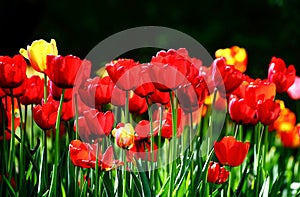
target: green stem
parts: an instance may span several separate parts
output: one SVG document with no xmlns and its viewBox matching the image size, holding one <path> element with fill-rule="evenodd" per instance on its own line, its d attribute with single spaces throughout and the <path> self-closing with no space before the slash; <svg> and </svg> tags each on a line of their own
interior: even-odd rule
<svg viewBox="0 0 300 197">
<path fill-rule="evenodd" d="M 177 130 L 177 99 L 173 97 L 172 91 L 170 91 L 171 110 L 172 112 L 172 137 L 173 143 L 171 159 L 175 159 L 172 162 L 169 174 L 170 174 L 170 183 L 168 196 L 172 196 L 172 195 L 174 188 L 174 180 L 176 173 L 175 171 L 176 167 L 176 161 L 175 157 L 177 156 L 177 134 L 176 136 Z"/>
<path fill-rule="evenodd" d="M 125 97 L 125 106 L 124 109 L 125 107 L 124 112 L 125 122 L 123 123 L 129 123 L 129 91 L 125 91 L 126 96 Z"/>
<path fill-rule="evenodd" d="M 47 101 L 47 76 L 44 72 L 44 103 L 48 102 Z"/>
<path fill-rule="evenodd" d="M 98 197 L 99 181 L 99 174 L 98 176 L 99 168 L 98 162 L 99 158 L 98 156 L 99 154 L 99 142 L 97 142 L 96 147 L 96 156 L 95 171 L 95 197 Z"/>
<path fill-rule="evenodd" d="M 78 100 L 77 96 L 78 96 L 76 93 L 74 100 L 75 98 L 75 115 L 76 129 L 75 136 L 76 134 L 76 138 L 77 140 L 79 135 L 78 132 L 79 127 L 78 122 L 78 116 L 79 118 L 78 111 Z"/>
<path fill-rule="evenodd" d="M 14 105 L 13 91 L 14 90 L 10 89 L 11 97 L 11 129 L 11 136 L 10 149 L 10 153 L 9 164 L 9 168 L 8 172 L 9 172 L 8 180 L 11 180 L 12 175 L 14 167 L 15 153 L 15 129 L 14 131 L 15 124 L 14 119 L 15 121 L 14 110 L 15 106 Z"/>
<path fill-rule="evenodd" d="M 25 131 L 26 125 L 24 126 L 24 130 L 23 132 L 23 128 L 22 126 L 18 127 L 20 128 L 20 136 L 21 140 L 20 149 L 20 164 L 19 162 L 20 170 L 20 189 L 22 185 L 23 180 L 24 182 L 24 178 L 23 178 L 25 173 L 24 170 L 25 165 L 24 154 L 25 138 L 26 136 Z M 18 105 L 20 116 L 20 122 L 21 126 L 23 124 L 23 120 L 22 111 L 20 100 L 21 99 L 17 98 Z"/>
<path fill-rule="evenodd" d="M 55 162 L 53 168 L 53 172 L 51 182 L 50 191 L 48 197 L 57 196 L 56 191 L 57 193 L 58 181 L 58 169 L 60 152 L 59 145 L 59 140 L 60 126 L 60 122 L 62 107 L 63 102 L 64 98 L 65 89 L 63 88 L 58 110 L 57 118 L 56 123 L 55 143 Z"/>
<path fill-rule="evenodd" d="M 153 191 L 155 191 L 155 184 L 156 186 L 155 180 L 156 180 L 155 176 L 155 172 L 154 167 L 155 167 L 154 154 L 154 145 L 153 147 L 154 141 L 153 124 L 152 116 L 152 112 L 151 107 L 147 96 L 146 99 L 146 100 L 148 108 L 148 113 L 150 125 L 150 137 L 151 139 L 150 144 L 151 158 L 149 176 L 150 174 L 150 183 L 152 187 Z"/>
<path fill-rule="evenodd" d="M 193 121 L 192 112 L 190 112 L 189 124 L 190 134 L 190 155 L 193 156 L 194 149 L 192 136 L 193 132 Z M 191 184 L 191 194 L 195 193 L 194 192 L 194 178 L 193 174 L 194 170 L 194 158 L 191 158 L 192 160 L 190 172 Z"/>
</svg>

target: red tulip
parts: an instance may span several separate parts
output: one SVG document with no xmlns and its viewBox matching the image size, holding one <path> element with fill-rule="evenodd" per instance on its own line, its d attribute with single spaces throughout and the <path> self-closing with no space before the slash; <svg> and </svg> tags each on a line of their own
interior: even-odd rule
<svg viewBox="0 0 300 197">
<path fill-rule="evenodd" d="M 244 76 L 240 71 L 231 66 L 228 66 L 224 57 L 222 57 L 214 60 L 212 64 L 212 78 L 215 85 L 215 87 L 217 87 L 221 94 L 222 95 L 230 94 L 231 93 L 240 86 L 241 83 L 243 82 Z"/>
<path fill-rule="evenodd" d="M 39 127 L 45 130 L 51 129 L 51 128 L 55 126 L 57 117 L 57 113 L 59 104 L 60 103 L 52 99 L 48 99 L 47 102 L 48 103 L 43 103 L 40 105 L 35 106 L 33 109 L 33 118 Z"/>
<path fill-rule="evenodd" d="M 142 138 L 142 139 L 146 138 L 150 138 L 151 137 L 150 128 L 150 122 L 147 120 L 142 120 L 140 121 L 139 121 L 137 125 L 135 127 L 135 131 L 137 135 L 138 138 Z M 153 122 L 152 123 L 152 127 L 153 131 L 152 135 L 155 136 L 159 133 L 158 132 L 159 121 L 155 121 Z"/>
<path fill-rule="evenodd" d="M 26 90 L 25 84 L 28 79 L 27 80 L 27 76 L 26 76 L 22 84 L 19 86 L 15 88 L 11 89 L 7 88 L 3 88 L 4 92 L 8 95 L 12 95 L 14 97 L 19 97 L 23 96 Z"/>
<path fill-rule="evenodd" d="M 238 99 L 238 97 L 234 95 L 231 95 L 229 98 L 229 104 L 228 106 L 229 114 L 232 120 L 239 124 L 251 124 L 255 125 L 258 121 L 258 120 L 256 116 L 256 110 L 251 108 L 246 102 L 244 98 Z"/>
<path fill-rule="evenodd" d="M 91 109 L 91 110 L 83 112 L 83 116 L 78 117 L 78 124 L 79 128 L 77 130 L 79 134 L 83 139 L 88 140 L 92 140 L 97 138 L 104 137 L 109 135 L 112 129 L 114 122 L 114 116 L 112 112 L 108 111 L 104 113 L 99 111 L 95 109 Z"/>
<path fill-rule="evenodd" d="M 203 104 L 204 100 L 208 94 L 208 89 L 203 77 L 199 76 L 195 77 L 192 84 L 190 83 L 179 87 L 177 91 L 177 97 L 180 103 L 180 107 L 186 112 L 192 112 L 197 110 Z"/>
<path fill-rule="evenodd" d="M 25 92 L 23 96 L 20 97 L 20 102 L 24 105 L 36 104 L 36 105 L 41 103 L 43 96 L 44 88 L 44 79 L 42 79 L 38 76 L 33 76 L 26 80 L 25 79 L 24 86 Z"/>
<path fill-rule="evenodd" d="M 69 144 L 70 158 L 71 160 L 74 165 L 84 168 L 95 168 L 96 162 L 96 151 L 97 147 L 96 144 L 91 144 L 82 142 L 79 140 L 74 140 Z M 101 168 L 98 170 L 104 171 L 108 171 L 112 169 L 114 169 L 124 164 L 118 160 L 114 160 L 113 147 L 109 146 L 103 155 L 102 154 L 101 150 L 98 151 L 98 166 Z"/>
<path fill-rule="evenodd" d="M 170 96 L 169 92 L 162 92 L 157 89 L 156 89 L 153 94 L 150 95 L 149 98 L 152 102 L 153 103 L 159 103 L 163 105 L 167 105 L 170 101 Z"/>
<path fill-rule="evenodd" d="M 146 99 L 141 97 L 137 95 L 132 91 L 129 91 L 129 112 L 131 113 L 138 114 L 142 114 L 146 112 L 148 108 L 147 104 Z M 112 105 L 119 106 L 125 106 L 126 91 L 123 91 L 116 86 L 115 87 L 113 91 L 111 101 Z"/>
<path fill-rule="evenodd" d="M 273 100 L 276 94 L 276 88 L 275 84 L 266 80 L 264 80 L 256 79 L 255 81 L 251 82 L 246 86 L 245 90 L 245 94 L 244 98 L 247 103 L 251 108 L 256 109 L 258 103 L 262 103 L 267 100 L 269 99 Z"/>
<path fill-rule="evenodd" d="M 163 118 L 161 132 L 161 136 L 165 138 L 171 138 L 173 137 L 172 122 L 172 113 L 170 109 L 166 114 L 166 116 L 164 120 Z M 178 108 L 177 117 L 177 125 L 176 136 L 178 137 L 182 134 L 183 128 L 182 122 L 184 122 L 180 119 L 182 119 L 182 115 L 181 108 Z"/>
<path fill-rule="evenodd" d="M 276 92 L 281 93 L 286 92 L 288 89 L 294 82 L 296 75 L 296 71 L 293 65 L 288 66 L 288 69 L 286 66 L 285 62 L 280 58 L 272 57 L 271 61 L 269 65 L 268 73 L 268 77 L 269 81 L 275 83 L 276 87 Z"/>
<path fill-rule="evenodd" d="M 26 66 L 27 66 L 25 61 L 21 55 L 15 55 L 12 59 L 8 56 L 0 56 L 0 87 L 3 88 L 15 88 L 21 85 L 25 79 L 26 77 Z"/>
<path fill-rule="evenodd" d="M 228 171 L 222 166 L 220 166 L 220 164 L 216 162 L 210 161 L 208 169 L 207 181 L 212 183 L 221 184 L 225 183 L 227 180 L 229 176 L 229 171 Z"/>
<path fill-rule="evenodd" d="M 232 167 L 241 165 L 245 159 L 247 155 L 250 146 L 249 142 L 244 143 L 236 140 L 233 136 L 226 136 L 219 142 L 215 142 L 214 145 L 214 149 L 216 156 L 221 164 L 226 165 L 232 166 Z"/>
<path fill-rule="evenodd" d="M 57 87 L 50 79 L 48 82 L 49 92 L 53 99 L 57 101 L 60 101 L 61 96 L 62 92 L 62 88 Z M 66 102 L 70 101 L 72 99 L 73 93 L 73 89 L 69 88 L 71 89 L 66 89 L 64 95 L 64 100 L 62 101 Z"/>
<path fill-rule="evenodd" d="M 108 75 L 102 78 L 96 77 L 92 79 L 88 79 L 83 86 L 78 91 L 82 101 L 91 107 L 94 107 L 98 109 L 101 108 L 102 105 L 107 104 L 111 102 L 112 91 L 113 91 L 115 85 Z"/>
<path fill-rule="evenodd" d="M 133 69 L 134 67 L 139 66 L 139 63 L 131 59 L 120 59 L 112 61 L 105 66 L 108 73 L 108 74 L 112 80 L 118 87 L 119 88 L 126 91 L 135 89 L 138 83 L 139 77 L 137 74 L 140 70 L 137 68 Z"/>
<path fill-rule="evenodd" d="M 150 69 L 151 65 L 149 64 L 141 64 L 139 67 L 139 72 L 137 73 L 138 79 L 139 79 L 137 88 L 134 90 L 135 94 L 136 94 L 141 97 L 145 97 L 149 96 L 155 92 L 155 88 L 152 80 L 150 76 L 151 76 Z"/>
<path fill-rule="evenodd" d="M 153 154 L 151 151 L 151 143 L 150 138 L 146 138 L 142 139 L 141 138 L 137 138 L 134 140 L 134 144 L 126 153 L 127 159 L 130 161 L 132 161 L 133 157 L 135 160 L 141 159 L 142 160 L 152 161 L 152 153 L 153 155 L 153 162 L 156 162 L 157 160 L 157 152 L 158 146 L 153 141 Z"/>
<path fill-rule="evenodd" d="M 177 50 L 171 49 L 167 51 L 162 50 L 157 53 L 155 57 L 152 57 L 151 62 L 150 74 L 153 81 L 155 87 L 160 91 L 164 92 L 176 89 L 181 85 L 188 83 L 190 78 L 193 78 L 193 73 L 195 74 L 194 70 L 194 66 L 190 58 L 186 49 L 182 48 Z"/>
<path fill-rule="evenodd" d="M 70 100 L 66 102 L 63 102 L 62 106 L 61 119 L 61 120 L 66 121 L 68 121 L 74 118 L 75 114 L 74 115 L 75 111 L 73 108 L 73 100 Z"/>
<path fill-rule="evenodd" d="M 259 104 L 258 105 L 257 112 L 257 116 L 260 122 L 266 125 L 269 125 L 274 123 L 274 122 L 279 116 L 281 110 L 280 109 L 280 105 L 272 100 L 269 99 L 264 102 Z"/>
<path fill-rule="evenodd" d="M 53 83 L 60 88 L 72 88 L 74 85 L 76 77 L 82 73 L 77 71 L 81 70 L 79 69 L 89 70 L 91 66 L 91 62 L 86 60 L 79 60 L 81 59 L 75 56 L 71 55 L 70 55 L 63 57 L 64 56 L 47 55 L 47 64 L 46 73 Z"/>
</svg>

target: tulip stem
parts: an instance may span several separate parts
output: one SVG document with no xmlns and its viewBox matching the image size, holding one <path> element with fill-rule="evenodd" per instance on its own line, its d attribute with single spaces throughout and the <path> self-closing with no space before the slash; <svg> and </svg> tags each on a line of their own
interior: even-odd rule
<svg viewBox="0 0 300 197">
<path fill-rule="evenodd" d="M 26 129 L 26 124 L 25 124 L 24 128 L 24 132 L 22 126 L 18 127 L 20 128 L 20 136 L 21 140 L 20 149 L 20 164 L 19 162 L 20 170 L 20 184 L 19 182 L 20 189 L 24 180 L 24 178 L 23 178 L 25 173 L 24 172 L 25 163 L 24 158 L 24 151 L 25 141 L 26 133 L 25 135 Z M 21 99 L 17 98 L 18 105 L 20 117 L 20 121 L 21 125 L 23 124 L 23 120 L 22 111 L 20 100 Z"/>
<path fill-rule="evenodd" d="M 47 99 L 47 76 L 44 72 L 44 102 L 46 105 Z"/>
<path fill-rule="evenodd" d="M 10 89 L 11 97 L 11 129 L 11 136 L 10 149 L 10 153 L 12 153 L 8 156 L 10 156 L 9 161 L 9 173 L 8 180 L 11 180 L 12 175 L 14 166 L 15 154 L 15 131 L 14 126 L 15 128 L 15 124 L 14 119 L 15 121 L 14 108 L 15 107 L 14 104 L 13 91 L 14 90 Z"/>
<path fill-rule="evenodd" d="M 78 121 L 79 114 L 78 116 L 78 100 L 77 96 L 78 96 L 76 93 L 74 98 L 75 100 L 75 120 L 76 128 L 75 137 L 76 135 L 75 139 L 78 139 L 78 134 L 79 136 L 78 132 L 79 128 Z"/>
<path fill-rule="evenodd" d="M 153 191 L 155 191 L 156 184 L 155 182 L 156 178 L 155 180 L 154 159 L 154 138 L 153 125 L 151 105 L 150 105 L 148 97 L 146 97 L 146 100 L 148 108 L 148 113 L 150 125 L 150 139 L 151 137 L 150 145 L 151 159 L 149 172 L 150 178 L 150 184 L 152 187 Z M 147 157 L 148 159 L 148 154 Z"/>
<path fill-rule="evenodd" d="M 124 116 L 125 120 L 124 123 L 129 123 L 129 91 L 126 90 L 125 93 L 125 103 L 124 112 Z"/>
<path fill-rule="evenodd" d="M 95 197 L 96 197 L 98 196 L 99 182 L 98 172 L 99 168 L 99 163 L 98 165 L 99 161 L 98 163 L 99 157 L 98 158 L 99 152 L 99 142 L 97 142 L 96 145 L 96 155 L 95 170 Z"/>
<path fill-rule="evenodd" d="M 174 176 L 176 173 L 175 171 L 176 167 L 176 163 L 177 149 L 177 137 L 176 133 L 177 129 L 177 101 L 175 96 L 174 98 L 171 90 L 170 93 L 171 108 L 172 114 L 172 139 L 173 143 L 170 144 L 174 145 L 172 147 L 172 152 L 171 159 L 174 159 L 172 162 L 169 174 L 170 174 L 170 178 L 169 191 L 168 196 L 172 196 L 172 194 L 174 190 Z"/>
<path fill-rule="evenodd" d="M 57 196 L 56 191 L 57 193 L 58 181 L 58 169 L 60 152 L 59 149 L 59 143 L 60 125 L 60 120 L 62 108 L 62 106 L 64 98 L 65 88 L 64 89 L 63 87 L 58 110 L 58 111 L 56 123 L 55 142 L 55 162 L 53 168 L 53 172 L 52 176 L 50 189 L 48 197 Z"/>
</svg>

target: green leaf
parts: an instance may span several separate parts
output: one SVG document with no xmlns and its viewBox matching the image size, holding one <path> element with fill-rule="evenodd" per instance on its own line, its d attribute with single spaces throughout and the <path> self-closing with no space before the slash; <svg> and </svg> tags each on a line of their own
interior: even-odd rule
<svg viewBox="0 0 300 197">
<path fill-rule="evenodd" d="M 141 181 L 140 181 L 132 171 L 129 172 L 131 173 L 134 183 L 135 187 L 138 192 L 139 196 L 142 196 L 143 190 Z"/>
<path fill-rule="evenodd" d="M 145 197 L 146 196 L 152 196 L 152 193 L 149 185 L 149 181 L 145 173 L 141 167 L 139 163 L 140 162 L 136 162 L 136 163 L 139 173 L 142 183 Z"/>
</svg>

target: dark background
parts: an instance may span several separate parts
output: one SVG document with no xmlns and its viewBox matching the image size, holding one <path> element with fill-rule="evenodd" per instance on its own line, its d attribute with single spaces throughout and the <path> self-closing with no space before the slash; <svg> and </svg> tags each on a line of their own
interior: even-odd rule
<svg viewBox="0 0 300 197">
<path fill-rule="evenodd" d="M 300 0 L 267 0 L 239 1 L 235 0 L 223 1 L 212 0 L 208 1 L 188 1 L 178 0 L 157 2 L 153 1 L 117 0 L 101 1 L 75 0 L 71 1 L 61 0 L 26 0 L 20 1 L 2 0 L 0 4 L 1 35 L 0 40 L 0 55 L 15 55 L 21 47 L 25 47 L 34 40 L 42 38 L 49 42 L 52 37 L 57 41 L 58 49 L 60 55 L 72 54 L 84 58 L 91 49 L 102 40 L 115 33 L 132 27 L 152 25 L 170 27 L 188 34 L 200 42 L 209 52 L 213 56 L 215 51 L 220 48 L 225 48 L 235 45 L 246 48 L 249 57 L 247 74 L 253 77 L 266 78 L 268 65 L 272 56 L 282 57 L 288 64 L 294 64 L 296 68 L 300 66 Z"/>
</svg>

